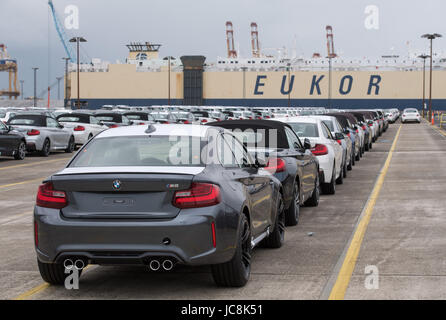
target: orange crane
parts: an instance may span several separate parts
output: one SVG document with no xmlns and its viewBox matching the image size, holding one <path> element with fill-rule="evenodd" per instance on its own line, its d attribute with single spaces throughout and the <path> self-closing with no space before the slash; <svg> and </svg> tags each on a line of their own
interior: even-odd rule
<svg viewBox="0 0 446 320">
<path fill-rule="evenodd" d="M 233 25 L 231 21 L 227 21 L 226 24 L 226 34 L 227 42 L 228 58 L 237 58 L 237 51 L 235 50 L 234 39 L 234 34 Z"/>
<path fill-rule="evenodd" d="M 260 56 L 260 47 L 258 35 L 259 35 L 258 31 L 258 27 L 257 23 L 253 22 L 251 24 L 251 33 L 252 51 L 252 56 L 255 58 L 259 58 Z"/>
<path fill-rule="evenodd" d="M 327 38 L 327 46 L 328 58 L 333 58 L 337 57 L 337 55 L 334 51 L 334 44 L 333 29 L 330 25 L 326 26 Z"/>
<path fill-rule="evenodd" d="M 17 60 L 10 58 L 7 52 L 5 44 L 0 44 L 0 71 L 4 71 L 9 73 L 9 87 L 7 91 L 0 91 L 0 96 L 8 96 L 10 100 L 14 97 L 15 100 L 21 94 L 17 89 L 17 70 L 18 72 Z"/>
</svg>

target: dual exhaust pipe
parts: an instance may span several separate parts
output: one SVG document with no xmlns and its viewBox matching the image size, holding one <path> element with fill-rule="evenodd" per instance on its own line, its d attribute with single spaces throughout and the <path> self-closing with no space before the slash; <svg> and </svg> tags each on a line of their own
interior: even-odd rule
<svg viewBox="0 0 446 320">
<path fill-rule="evenodd" d="M 150 270 L 153 271 L 158 271 L 161 269 L 163 269 L 165 271 L 170 271 L 172 270 L 174 266 L 174 262 L 173 261 L 169 259 L 165 259 L 164 261 L 160 262 L 159 260 L 155 259 L 151 260 L 150 259 L 149 266 Z"/>
<path fill-rule="evenodd" d="M 72 258 L 68 258 L 64 260 L 63 264 L 65 269 L 71 270 L 73 268 L 79 271 L 84 269 L 87 265 L 87 264 L 86 260 L 82 259 L 74 259 L 76 258 L 70 259 Z"/>
</svg>

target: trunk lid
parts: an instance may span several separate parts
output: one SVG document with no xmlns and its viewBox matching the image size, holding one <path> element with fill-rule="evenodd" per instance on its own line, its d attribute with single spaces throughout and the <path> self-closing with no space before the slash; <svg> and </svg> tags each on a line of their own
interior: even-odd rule
<svg viewBox="0 0 446 320">
<path fill-rule="evenodd" d="M 176 217 L 180 210 L 172 205 L 172 201 L 175 191 L 189 189 L 194 175 L 190 174 L 131 173 L 86 173 L 84 174 L 58 174 L 52 177 L 52 180 L 55 190 L 66 191 L 69 205 L 61 210 L 64 217 L 71 218 L 108 219 L 172 219 Z"/>
</svg>

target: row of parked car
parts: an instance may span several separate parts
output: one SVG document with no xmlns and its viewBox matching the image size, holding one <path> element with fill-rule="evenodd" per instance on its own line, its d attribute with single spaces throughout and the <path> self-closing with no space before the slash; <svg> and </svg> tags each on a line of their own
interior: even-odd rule
<svg viewBox="0 0 446 320">
<path fill-rule="evenodd" d="M 23 160 L 28 152 L 36 152 L 45 157 L 49 156 L 51 152 L 63 150 L 70 154 L 77 146 L 82 145 L 99 133 L 110 128 L 125 126 L 155 124 L 204 124 L 229 120 L 256 120 L 282 118 L 289 118 L 306 115 L 326 114 L 330 112 L 337 113 L 341 110 L 327 110 L 323 108 L 259 108 L 237 107 L 205 107 L 183 106 L 179 107 L 165 106 L 139 107 L 116 106 L 105 106 L 99 110 L 62 110 L 34 109 L 6 109 L 0 110 L 1 127 L 0 156 L 12 156 L 18 160 Z M 378 119 L 385 120 L 389 123 L 394 122 L 399 115 L 397 109 L 391 110 L 375 110 L 365 116 L 359 116 L 362 123 Z M 372 131 L 377 131 L 374 126 Z M 376 137 L 375 132 L 371 136 Z"/>
<path fill-rule="evenodd" d="M 172 124 L 153 123 L 146 119 L 132 119 L 133 123 L 124 123 L 116 120 L 128 112 L 124 110 L 64 113 L 57 116 L 61 124 L 86 127 L 88 123 L 78 122 L 83 114 L 100 122 L 96 125 L 109 127 L 86 142 L 65 168 L 44 181 L 38 191 L 34 216 L 35 243 L 40 273 L 43 279 L 52 284 L 64 284 L 65 269 L 75 268 L 81 271 L 87 264 L 145 264 L 152 272 L 172 270 L 176 264 L 195 266 L 210 265 L 215 283 L 222 286 L 240 287 L 246 284 L 250 276 L 253 249 L 258 246 L 280 248 L 285 240 L 286 227 L 298 225 L 302 206 L 318 206 L 321 193 L 332 195 L 365 153 L 388 127 L 388 122 L 383 113 L 375 110 L 349 110 L 330 112 L 318 110 L 310 115 L 283 114 L 273 118 L 220 120 L 197 124 L 176 123 Z M 8 124 L 17 125 L 13 118 Z"/>
</svg>

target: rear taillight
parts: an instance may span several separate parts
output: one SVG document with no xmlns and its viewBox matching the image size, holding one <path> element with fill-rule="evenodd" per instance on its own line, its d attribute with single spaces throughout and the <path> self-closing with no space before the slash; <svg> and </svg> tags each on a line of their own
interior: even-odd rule
<svg viewBox="0 0 446 320">
<path fill-rule="evenodd" d="M 203 119 L 202 118 L 201 123 L 207 123 L 208 121 L 209 120 Z"/>
<path fill-rule="evenodd" d="M 338 144 L 342 146 L 342 144 L 341 140 L 335 140 L 339 143 Z"/>
<path fill-rule="evenodd" d="M 365 125 L 361 127 L 363 128 L 361 129 L 366 130 L 366 126 Z"/>
<path fill-rule="evenodd" d="M 350 138 L 351 137 L 351 133 L 349 133 L 346 135 Z"/>
<path fill-rule="evenodd" d="M 252 120 L 253 120 L 253 117 L 250 117 L 247 119 Z"/>
<path fill-rule="evenodd" d="M 213 206 L 221 202 L 221 198 L 220 189 L 217 185 L 212 184 L 200 183 L 192 183 L 191 188 L 187 190 L 184 190 L 175 192 L 173 199 L 173 205 L 178 208 L 183 209 L 204 207 Z"/>
<path fill-rule="evenodd" d="M 312 151 L 313 155 L 318 156 L 326 155 L 328 154 L 328 150 L 327 146 L 326 146 L 322 144 L 316 144 L 314 148 L 311 149 L 311 153 Z"/>
<path fill-rule="evenodd" d="M 142 123 L 138 123 L 138 125 L 145 125 L 145 123 L 141 122 Z"/>
<path fill-rule="evenodd" d="M 78 126 L 73 129 L 73 130 L 78 132 L 83 131 L 85 131 L 85 127 L 83 126 Z"/>
<path fill-rule="evenodd" d="M 269 116 L 264 117 L 267 119 L 268 119 L 272 118 Z"/>
<path fill-rule="evenodd" d="M 109 127 L 111 128 L 118 128 L 118 125 L 114 124 Z"/>
<path fill-rule="evenodd" d="M 66 193 L 63 191 L 58 191 L 54 190 L 52 182 L 47 182 L 39 187 L 36 199 L 36 205 L 39 207 L 49 208 L 56 209 L 61 209 L 67 206 L 68 202 L 66 197 Z"/>
<path fill-rule="evenodd" d="M 29 136 L 36 136 L 40 135 L 40 131 L 35 129 L 33 129 L 27 132 L 28 137 Z"/>
<path fill-rule="evenodd" d="M 266 170 L 272 173 L 283 172 L 284 172 L 286 168 L 286 164 L 284 160 L 279 158 L 270 158 L 265 169 Z"/>
<path fill-rule="evenodd" d="M 190 124 L 192 123 L 187 120 L 186 120 L 182 123 L 185 124 Z"/>
</svg>

